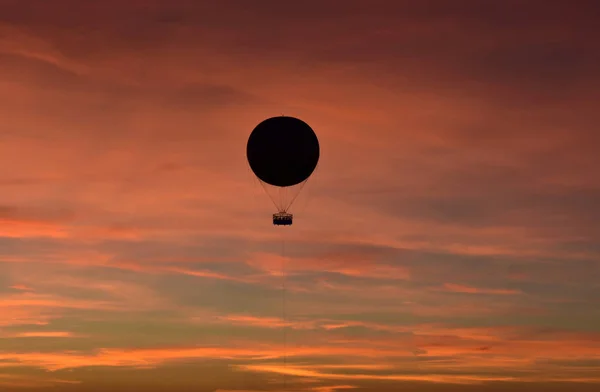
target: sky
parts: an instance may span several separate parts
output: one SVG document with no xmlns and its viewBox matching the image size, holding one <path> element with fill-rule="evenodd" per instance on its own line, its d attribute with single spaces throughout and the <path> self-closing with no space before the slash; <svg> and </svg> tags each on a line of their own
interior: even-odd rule
<svg viewBox="0 0 600 392">
<path fill-rule="evenodd" d="M 289 391 L 318 392 L 595 391 L 600 385 L 600 137 L 600 62 L 599 3 L 592 0 L 389 1 L 153 0 L 0 0 L 0 391 L 98 392 L 108 390 L 228 392 Z M 283 114 L 301 118 L 313 127 L 322 145 L 320 164 L 293 206 L 294 226 L 286 228 L 272 226 L 273 205 L 248 167 L 244 151 L 249 133 L 262 119 Z"/>
</svg>

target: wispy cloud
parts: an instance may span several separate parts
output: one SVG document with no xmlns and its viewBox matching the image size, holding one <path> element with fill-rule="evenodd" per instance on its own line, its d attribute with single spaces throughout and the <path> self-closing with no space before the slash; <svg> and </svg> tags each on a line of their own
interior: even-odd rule
<svg viewBox="0 0 600 392">
<path fill-rule="evenodd" d="M 10 288 L 21 291 L 35 291 L 34 289 L 25 285 L 17 284 L 15 285 L 10 286 Z"/>
<path fill-rule="evenodd" d="M 34 331 L 30 332 L 20 332 L 9 334 L 0 334 L 0 337 L 5 338 L 70 338 L 79 337 L 79 335 L 66 331 Z"/>
<path fill-rule="evenodd" d="M 328 373 L 291 367 L 255 365 L 240 366 L 244 370 L 264 372 L 270 372 L 302 377 L 309 377 L 319 379 L 344 380 L 380 380 L 403 381 L 417 381 L 437 383 L 460 384 L 478 384 L 493 381 L 514 381 L 513 377 L 488 376 L 472 375 L 439 375 L 435 374 L 421 375 L 382 374 L 342 374 Z"/>
<path fill-rule="evenodd" d="M 506 295 L 512 295 L 521 294 L 520 290 L 497 289 L 493 289 L 479 288 L 462 285 L 458 284 L 447 283 L 443 285 L 443 290 L 451 292 L 461 293 L 476 294 L 483 294 Z"/>
<path fill-rule="evenodd" d="M 0 374 L 0 386 L 7 388 L 45 388 L 71 384 L 76 385 L 81 384 L 81 381 L 49 377 L 37 377 L 29 375 L 5 374 Z"/>
</svg>

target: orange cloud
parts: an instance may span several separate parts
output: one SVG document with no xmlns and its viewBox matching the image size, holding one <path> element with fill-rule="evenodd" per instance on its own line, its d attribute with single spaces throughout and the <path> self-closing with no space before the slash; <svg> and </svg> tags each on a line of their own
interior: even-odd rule
<svg viewBox="0 0 600 392">
<path fill-rule="evenodd" d="M 447 291 L 459 293 L 480 294 L 508 295 L 513 295 L 522 294 L 521 290 L 496 289 L 477 288 L 469 286 L 449 283 L 444 283 L 443 288 Z"/>
<path fill-rule="evenodd" d="M 35 291 L 34 289 L 25 285 L 17 284 L 13 285 L 11 285 L 10 288 L 12 288 L 16 290 L 25 291 Z"/>
<path fill-rule="evenodd" d="M 315 387 L 309 389 L 316 392 L 334 392 L 340 390 L 354 389 L 358 388 L 357 386 L 347 385 L 335 385 L 331 386 L 327 386 Z"/>
<path fill-rule="evenodd" d="M 0 374 L 0 386 L 7 388 L 32 388 L 55 387 L 61 385 L 66 385 L 71 384 L 76 385 L 81 383 L 81 381 L 56 378 L 42 377 L 29 375 L 9 374 Z"/>
<path fill-rule="evenodd" d="M 0 302 L 0 326 L 23 325 L 47 325 L 52 318 L 52 316 L 41 312 L 37 309 L 28 307 L 24 308 L 19 306 L 15 307 L 12 306 L 6 307 L 1 306 L 1 300 Z"/>
<path fill-rule="evenodd" d="M 11 334 L 5 337 L 19 338 L 36 337 L 59 338 L 71 338 L 80 336 L 72 333 L 73 332 L 63 331 L 37 331 L 35 332 L 22 332 Z"/>
<path fill-rule="evenodd" d="M 48 237 L 51 238 L 68 238 L 69 236 L 64 226 L 46 222 L 26 222 L 3 219 L 0 218 L 0 236 L 8 238 Z"/>
<path fill-rule="evenodd" d="M 381 380 L 404 381 L 416 381 L 436 383 L 455 384 L 479 384 L 494 381 L 515 381 L 514 377 L 504 376 L 506 377 L 475 375 L 447 375 L 437 374 L 419 375 L 381 374 L 377 375 L 373 374 L 342 374 L 326 373 L 303 369 L 298 369 L 291 366 L 246 365 L 240 365 L 240 369 L 249 371 L 285 374 L 300 377 L 307 377 L 319 379 L 342 380 Z"/>
<path fill-rule="evenodd" d="M 63 308 L 78 309 L 99 309 L 114 310 L 118 308 L 106 301 L 78 300 L 58 297 L 49 295 L 35 294 L 31 294 L 27 293 L 20 296 L 8 296 L 0 299 L 0 309 L 29 307 L 38 308 L 50 308 L 59 309 Z"/>
</svg>

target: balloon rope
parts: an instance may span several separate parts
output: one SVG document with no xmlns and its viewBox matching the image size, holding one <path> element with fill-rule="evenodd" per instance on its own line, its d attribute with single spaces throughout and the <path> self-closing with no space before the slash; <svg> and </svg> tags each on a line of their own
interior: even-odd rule
<svg viewBox="0 0 600 392">
<path fill-rule="evenodd" d="M 287 389 L 287 379 L 286 375 L 287 365 L 287 328 L 286 299 L 286 271 L 285 238 L 285 234 L 284 232 L 282 243 L 282 298 L 283 330 L 284 350 L 283 359 L 284 363 L 283 376 L 284 391 L 288 390 Z"/>
<path fill-rule="evenodd" d="M 265 184 L 262 180 L 258 179 L 259 182 L 263 188 L 265 192 L 268 196 L 278 211 L 279 213 L 281 209 L 278 205 L 274 197 L 269 193 L 267 188 L 266 188 Z"/>
<path fill-rule="evenodd" d="M 280 187 L 276 195 L 271 195 L 267 188 L 265 184 L 262 180 L 258 179 L 258 183 L 259 182 L 277 210 L 279 212 L 288 212 L 291 206 L 297 198 L 305 186 L 310 179 L 310 177 L 301 183 L 298 189 L 289 203 L 285 203 L 289 195 L 289 187 Z"/>
<path fill-rule="evenodd" d="M 292 199 L 288 205 L 286 209 L 286 211 L 291 208 L 291 206 L 299 195 L 306 184 L 309 181 L 310 177 L 303 182 L 293 198 Z"/>
</svg>

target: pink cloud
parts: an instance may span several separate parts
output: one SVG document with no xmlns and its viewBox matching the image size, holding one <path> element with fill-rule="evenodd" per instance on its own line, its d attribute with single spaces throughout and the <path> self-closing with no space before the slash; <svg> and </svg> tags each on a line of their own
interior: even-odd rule
<svg viewBox="0 0 600 392">
<path fill-rule="evenodd" d="M 269 328 L 275 328 L 290 327 L 297 328 L 302 326 L 309 327 L 311 326 L 311 323 L 300 323 L 285 321 L 281 318 L 273 317 L 258 317 L 246 315 L 229 315 L 225 316 L 217 316 L 218 320 L 233 324 Z"/>
</svg>

